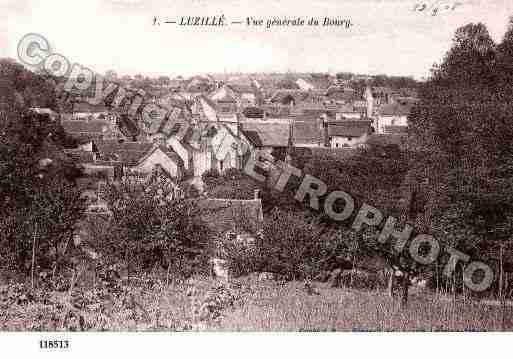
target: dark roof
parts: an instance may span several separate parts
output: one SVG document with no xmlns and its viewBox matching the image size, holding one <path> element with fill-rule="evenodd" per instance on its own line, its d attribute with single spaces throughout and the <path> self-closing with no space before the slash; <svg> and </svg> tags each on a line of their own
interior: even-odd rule
<svg viewBox="0 0 513 359">
<path fill-rule="evenodd" d="M 122 162 L 128 165 L 134 165 L 152 149 L 154 145 L 153 143 L 145 142 L 136 142 L 128 141 L 120 142 L 117 140 L 106 140 L 102 141 L 95 141 L 96 148 L 97 148 L 102 160 L 114 160 Z"/>
<path fill-rule="evenodd" d="M 293 128 L 292 132 L 293 136 L 293 141 L 294 145 L 299 144 L 322 144 L 323 140 L 322 132 L 321 127 L 321 121 L 317 120 L 318 121 L 293 121 Z"/>
<path fill-rule="evenodd" d="M 118 121 L 118 127 L 122 134 L 128 138 L 132 138 L 140 134 L 140 130 L 138 125 L 137 124 L 137 119 L 129 116 L 127 115 L 121 115 Z"/>
<path fill-rule="evenodd" d="M 110 128 L 110 122 L 103 120 L 62 120 L 61 123 L 65 131 L 70 134 L 102 134 Z"/>
<path fill-rule="evenodd" d="M 291 90 L 281 89 L 279 90 L 278 90 L 271 96 L 270 101 L 273 103 L 281 103 L 283 104 L 289 97 L 293 99 L 296 103 L 304 100 L 309 96 L 309 92 L 305 90 L 295 90 L 297 89 Z"/>
<path fill-rule="evenodd" d="M 111 153 L 120 150 L 135 151 L 142 152 L 146 152 L 153 147 L 153 143 L 146 142 L 130 141 L 106 140 L 102 140 L 104 141 L 99 141 L 95 142 L 99 152 L 104 153 Z"/>
<path fill-rule="evenodd" d="M 347 120 L 342 120 L 340 121 L 332 121 L 328 123 L 328 136 L 353 137 L 360 137 L 366 133 L 370 133 L 371 131 L 370 121 L 356 120 L 357 121 Z"/>
<path fill-rule="evenodd" d="M 331 99 L 347 101 L 351 101 L 355 99 L 356 99 L 356 92 L 354 89 L 345 87 L 337 86 L 331 86 L 327 91 L 327 96 Z"/>
<path fill-rule="evenodd" d="M 164 153 L 174 162 L 178 165 L 178 166 L 183 168 L 183 162 L 179 155 L 172 150 L 162 145 L 157 145 L 153 144 L 155 145 L 141 157 L 139 158 L 138 163 L 142 162 L 146 159 L 153 154 L 153 152 L 159 149 Z"/>
<path fill-rule="evenodd" d="M 295 119 L 305 121 L 312 120 L 316 120 L 323 115 L 327 115 L 329 117 L 335 117 L 337 110 L 340 106 L 335 105 L 315 104 L 307 104 L 303 103 L 291 109 L 291 114 Z"/>
<path fill-rule="evenodd" d="M 385 126 L 384 131 L 385 133 L 390 134 L 407 134 L 408 130 L 408 128 L 407 126 L 389 125 L 390 126 Z"/>
<path fill-rule="evenodd" d="M 260 108 L 256 107 L 247 107 L 242 111 L 245 117 L 250 118 L 263 118 L 264 114 L 264 110 Z"/>
<path fill-rule="evenodd" d="M 260 199 L 254 200 L 218 199 L 202 199 L 197 203 L 201 209 L 201 217 L 210 228 L 217 233 L 223 233 L 229 231 L 255 231 L 263 220 L 263 216 L 262 207 Z"/>
<path fill-rule="evenodd" d="M 388 104 L 384 105 L 379 108 L 379 112 L 381 115 L 388 116 L 408 116 L 413 106 L 412 102 L 405 105 L 398 103 L 391 103 L 393 104 Z"/>
<path fill-rule="evenodd" d="M 251 142 L 257 147 L 287 147 L 289 143 L 290 133 L 289 123 L 262 123 L 246 122 L 242 124 L 242 132 L 248 139 Z"/>
</svg>

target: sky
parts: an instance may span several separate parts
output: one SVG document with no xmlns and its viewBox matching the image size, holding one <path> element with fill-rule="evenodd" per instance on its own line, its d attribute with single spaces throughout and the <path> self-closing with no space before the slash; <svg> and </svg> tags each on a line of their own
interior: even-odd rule
<svg viewBox="0 0 513 359">
<path fill-rule="evenodd" d="M 435 16 L 413 10 L 417 0 L 252 0 L 116 0 L 60 1 L 0 0 L 0 57 L 15 57 L 18 41 L 27 33 L 40 33 L 50 42 L 52 51 L 62 54 L 71 62 L 86 66 L 100 73 L 112 69 L 120 75 L 129 74 L 181 76 L 218 72 L 350 72 L 373 75 L 378 74 L 412 76 L 419 79 L 427 76 L 432 65 L 440 62 L 449 48 L 456 28 L 471 22 L 484 22 L 495 41 L 500 41 L 505 31 L 508 17 L 513 14 L 513 0 L 461 0 L 455 10 L 441 13 Z M 313 26 L 265 28 L 265 21 L 270 18 L 322 18 L 350 19 L 353 25 L 349 28 Z M 181 16 L 221 16 L 225 16 L 229 24 L 223 27 L 186 27 L 175 24 L 163 24 L 165 20 L 178 21 Z M 264 19 L 264 27 L 247 27 L 244 22 L 248 16 Z M 449 0 L 422 0 L 432 3 L 455 1 Z M 153 26 L 153 17 L 158 17 L 161 25 Z M 241 20 L 244 24 L 230 24 Z"/>
</svg>

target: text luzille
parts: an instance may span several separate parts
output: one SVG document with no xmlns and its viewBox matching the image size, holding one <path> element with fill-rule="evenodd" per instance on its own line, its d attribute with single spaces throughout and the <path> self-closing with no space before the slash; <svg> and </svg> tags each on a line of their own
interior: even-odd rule
<svg viewBox="0 0 513 359">
<path fill-rule="evenodd" d="M 224 26 L 226 19 L 224 15 L 219 16 L 189 16 L 181 17 L 178 24 L 182 26 Z"/>
</svg>

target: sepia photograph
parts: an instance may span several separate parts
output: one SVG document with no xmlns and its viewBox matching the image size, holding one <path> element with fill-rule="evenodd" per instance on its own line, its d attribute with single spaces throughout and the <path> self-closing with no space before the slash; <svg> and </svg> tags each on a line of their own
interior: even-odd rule
<svg viewBox="0 0 513 359">
<path fill-rule="evenodd" d="M 336 332 L 335 340 L 376 343 L 384 337 L 422 340 L 436 333 L 469 339 L 469 332 L 510 332 L 513 328 L 513 6 L 512 0 L 218 0 L 116 0 L 64 1 L 1 0 L 0 5 L 0 342 L 14 335 L 28 335 L 35 352 L 67 351 L 87 337 L 72 336 L 87 331 L 89 347 L 103 332 L 118 333 L 120 346 L 153 334 L 153 339 L 200 340 L 206 333 L 225 333 L 225 341 L 252 348 L 259 339 L 242 333 L 289 333 L 300 342 L 306 337 L 326 338 Z"/>
</svg>

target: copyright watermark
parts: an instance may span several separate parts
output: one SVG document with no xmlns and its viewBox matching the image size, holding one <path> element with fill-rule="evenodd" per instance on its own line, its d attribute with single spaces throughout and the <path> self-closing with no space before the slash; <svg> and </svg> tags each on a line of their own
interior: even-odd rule
<svg viewBox="0 0 513 359">
<path fill-rule="evenodd" d="M 420 265 L 430 265 L 440 258 L 441 253 L 447 254 L 449 258 L 444 267 L 443 273 L 447 278 L 452 276 L 459 262 L 464 263 L 463 278 L 464 285 L 471 290 L 480 292 L 488 289 L 494 281 L 494 273 L 488 265 L 480 261 L 470 261 L 470 256 L 451 247 L 441 245 L 437 239 L 428 234 L 419 234 L 412 238 L 413 227 L 406 223 L 403 228 L 397 228 L 398 219 L 392 216 L 386 218 L 380 210 L 368 204 L 364 203 L 358 210 L 355 206 L 355 200 L 349 193 L 339 190 L 328 192 L 328 187 L 324 182 L 283 161 L 278 161 L 268 152 L 252 148 L 248 141 L 229 134 L 228 130 L 210 135 L 209 126 L 201 130 L 185 121 L 178 123 L 178 133 L 183 135 L 190 129 L 194 132 L 189 140 L 194 141 L 206 138 L 209 144 L 214 144 L 214 154 L 217 159 L 224 159 L 235 149 L 238 156 L 248 155 L 242 170 L 249 176 L 261 183 L 268 183 L 268 177 L 261 173 L 274 173 L 276 179 L 272 186 L 282 193 L 292 176 L 302 180 L 293 197 L 301 202 L 308 198 L 308 206 L 314 210 L 321 211 L 334 221 L 339 222 L 345 221 L 355 216 L 350 228 L 358 232 L 366 226 L 374 228 L 382 227 L 376 240 L 382 244 L 395 240 L 393 247 L 397 254 L 407 250 L 411 258 Z M 129 97 L 130 92 L 118 85 L 106 82 L 103 76 L 96 74 L 90 69 L 77 63 L 73 63 L 61 54 L 52 52 L 48 41 L 42 35 L 31 33 L 24 36 L 19 43 L 17 49 L 19 61 L 30 67 L 43 69 L 49 74 L 59 78 L 66 78 L 62 90 L 64 94 L 76 91 L 93 92 L 93 96 L 84 99 L 91 104 L 97 105 L 105 101 L 108 96 L 115 94 L 111 105 L 115 108 L 130 100 L 128 114 L 141 114 L 143 124 L 136 123 L 138 128 L 150 135 L 160 133 L 167 135 L 165 123 L 170 113 L 176 111 L 176 107 L 167 107 L 160 104 L 144 102 L 145 92 L 140 89 L 134 97 Z M 343 209 L 335 208 L 336 201 L 344 203 Z"/>
</svg>

